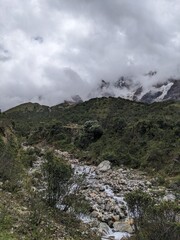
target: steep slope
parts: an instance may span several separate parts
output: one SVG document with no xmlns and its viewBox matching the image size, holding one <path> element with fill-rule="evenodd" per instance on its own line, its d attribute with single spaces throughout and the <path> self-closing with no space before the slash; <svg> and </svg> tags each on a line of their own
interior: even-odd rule
<svg viewBox="0 0 180 240">
<path fill-rule="evenodd" d="M 121 77 L 116 81 L 109 82 L 104 80 L 102 80 L 98 87 L 89 95 L 90 98 L 99 96 L 100 97 L 110 97 L 108 96 L 116 97 L 120 97 L 131 100 L 143 102 L 147 103 L 151 103 L 156 102 L 168 100 L 180 100 L 180 80 L 175 79 L 171 79 L 165 80 L 165 81 L 158 84 L 153 84 L 153 82 L 157 82 L 151 79 L 156 75 L 156 72 L 151 72 L 143 76 L 143 83 L 142 83 L 136 79 L 134 81 L 133 77 Z M 147 81 L 148 83 L 148 89 L 146 86 L 145 88 Z M 152 83 L 151 85 L 150 83 L 152 81 Z"/>
</svg>

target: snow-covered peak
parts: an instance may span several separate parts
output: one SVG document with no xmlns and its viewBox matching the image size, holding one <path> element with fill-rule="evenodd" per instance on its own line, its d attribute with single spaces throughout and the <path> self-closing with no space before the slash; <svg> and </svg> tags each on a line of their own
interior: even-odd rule
<svg viewBox="0 0 180 240">
<path fill-rule="evenodd" d="M 144 102 L 149 103 L 167 100 L 180 100 L 180 80 L 170 79 L 165 79 L 164 81 L 158 77 L 158 73 L 155 71 L 150 71 L 150 72 L 139 77 L 140 78 L 134 77 L 126 77 L 122 76 L 116 81 L 109 81 L 101 80 L 97 88 L 96 88 L 89 94 L 89 98 L 98 97 L 110 97 L 108 96 L 116 97 L 120 97 L 131 100 Z"/>
</svg>

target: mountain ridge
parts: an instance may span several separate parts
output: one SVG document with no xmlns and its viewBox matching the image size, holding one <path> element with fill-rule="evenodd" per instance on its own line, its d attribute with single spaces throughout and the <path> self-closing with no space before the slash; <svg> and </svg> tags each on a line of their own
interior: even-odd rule
<svg viewBox="0 0 180 240">
<path fill-rule="evenodd" d="M 99 83 L 99 85 L 95 91 L 94 95 L 98 95 L 102 97 L 110 97 L 108 96 L 117 97 L 117 96 L 134 101 L 149 103 L 150 103 L 169 100 L 175 100 L 179 101 L 180 99 L 180 80 L 178 79 L 169 79 L 162 83 L 154 84 L 153 84 L 146 89 L 143 85 L 137 82 L 134 82 L 131 78 L 122 76 L 117 81 L 113 82 L 111 82 L 103 80 Z M 148 75 L 150 78 L 157 74 L 155 73 L 157 72 L 150 72 Z M 90 97 L 93 96 L 91 93 Z"/>
<path fill-rule="evenodd" d="M 180 101 L 180 80 L 174 79 L 170 79 L 162 83 L 154 84 L 149 90 L 144 92 L 143 86 L 138 84 L 134 84 L 131 78 L 126 78 L 122 76 L 118 80 L 114 82 L 109 82 L 102 79 L 98 87 L 93 91 L 89 95 L 87 101 L 94 98 L 109 97 L 113 97 L 125 99 L 132 101 L 145 103 L 150 104 L 155 102 L 168 101 L 174 100 L 175 101 Z M 26 111 L 24 110 L 31 111 L 35 110 L 38 111 L 51 111 L 55 108 L 61 108 L 73 106 L 79 104 L 83 102 L 82 98 L 78 95 L 74 95 L 76 96 L 72 96 L 70 100 L 64 100 L 64 102 L 51 106 L 45 105 L 35 102 L 36 103 L 31 102 L 23 103 L 4 111 L 6 113 L 14 111 Z M 153 76 L 157 73 L 156 72 L 148 73 Z M 119 90 L 122 92 L 117 93 L 121 96 L 119 96 L 115 93 Z"/>
</svg>

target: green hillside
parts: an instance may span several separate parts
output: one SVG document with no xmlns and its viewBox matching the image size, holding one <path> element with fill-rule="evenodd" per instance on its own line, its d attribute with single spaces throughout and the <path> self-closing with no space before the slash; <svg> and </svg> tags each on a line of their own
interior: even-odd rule
<svg viewBox="0 0 180 240">
<path fill-rule="evenodd" d="M 10 119 L 8 114 L 0 114 L 0 240 L 16 240 L 23 239 L 30 240 L 34 239 L 41 240 L 55 240 L 53 239 L 76 240 L 99 239 L 89 228 L 78 219 L 74 213 L 69 213 L 60 210 L 49 204 L 47 197 L 46 201 L 40 192 L 37 192 L 37 183 L 45 180 L 41 178 L 45 173 L 45 167 L 37 168 L 32 164 L 38 161 L 38 157 L 42 155 L 41 150 L 34 148 L 25 149 L 21 145 L 22 141 L 21 134 L 16 128 L 16 114 Z M 68 183 L 68 171 L 71 172 L 70 166 L 62 159 L 56 157 L 49 151 L 49 164 L 46 170 L 47 175 L 50 167 L 51 167 L 51 177 L 49 181 L 55 177 L 54 183 L 55 185 L 58 179 L 65 186 L 65 179 Z M 52 190 L 48 188 L 48 196 L 54 196 Z M 27 122 L 27 126 L 30 122 L 26 120 L 26 113 L 22 123 Z M 19 106 L 16 109 L 17 116 L 20 116 Z M 14 109 L 8 112 L 13 114 L 15 113 Z M 34 167 L 32 173 L 31 171 L 31 167 Z M 35 114 L 35 110 L 31 115 Z M 80 234 L 85 231 L 85 234 Z M 21 125 L 19 121 L 19 127 Z M 63 182 L 61 179 L 63 176 Z M 22 112 L 25 113 L 24 109 Z"/>
<path fill-rule="evenodd" d="M 21 112 L 33 112 L 33 111 L 37 112 L 41 112 L 48 109 L 50 107 L 42 105 L 41 105 L 37 103 L 33 103 L 30 102 L 26 103 L 25 103 L 12 108 L 6 111 L 6 113 Z"/>
<path fill-rule="evenodd" d="M 108 159 L 115 165 L 119 165 L 123 164 L 137 168 L 144 168 L 153 172 L 162 171 L 170 175 L 175 175 L 179 173 L 180 151 L 180 102 L 166 102 L 156 103 L 149 105 L 130 101 L 119 98 L 96 98 L 83 103 L 71 106 L 67 104 L 61 104 L 50 108 L 44 107 L 39 107 L 42 111 L 36 111 L 36 104 L 31 104 L 31 112 L 27 107 L 22 110 L 18 107 L 3 114 L 14 122 L 15 129 L 20 136 L 26 137 L 26 141 L 32 144 L 44 142 L 76 153 L 82 160 L 85 159 L 93 163 L 98 163 L 104 159 Z"/>
<path fill-rule="evenodd" d="M 88 226 L 83 225 L 74 214 L 55 209 L 50 203 L 56 203 L 58 194 L 62 192 L 61 186 L 66 186 L 72 173 L 70 166 L 67 162 L 57 157 L 51 152 L 41 153 L 41 145 L 46 149 L 53 149 L 53 147 L 65 150 L 90 164 L 97 164 L 103 160 L 110 160 L 114 167 L 124 165 L 128 167 L 137 168 L 145 170 L 156 179 L 156 184 L 164 184 L 178 193 L 180 184 L 179 174 L 180 170 L 180 102 L 162 102 L 149 105 L 130 101 L 119 98 L 102 98 L 90 100 L 81 104 L 73 105 L 66 103 L 51 107 L 44 106 L 34 103 L 23 104 L 0 114 L 0 229 L 0 239 L 34 239 L 43 240 L 56 239 L 75 240 L 100 239 L 96 234 L 88 230 Z M 70 206 L 80 206 L 80 210 L 91 211 L 81 195 L 68 195 L 67 202 Z M 38 188 L 38 184 L 43 182 L 47 175 L 48 185 L 46 198 L 33 190 Z M 30 170 L 42 156 L 48 161 L 42 167 L 43 171 L 34 167 L 35 172 Z M 22 147 L 22 143 L 34 146 L 26 150 Z M 88 232 L 83 236 L 81 232 Z"/>
</svg>

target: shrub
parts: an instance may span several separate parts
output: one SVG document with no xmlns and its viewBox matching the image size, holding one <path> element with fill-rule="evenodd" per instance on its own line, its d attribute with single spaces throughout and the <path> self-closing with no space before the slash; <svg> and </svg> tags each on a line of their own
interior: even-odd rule
<svg viewBox="0 0 180 240">
<path fill-rule="evenodd" d="M 83 128 L 79 134 L 79 135 L 80 136 L 76 137 L 75 142 L 76 146 L 77 146 L 83 149 L 87 148 L 90 144 L 98 140 L 103 135 L 103 131 L 102 128 L 98 122 L 99 121 L 86 121 L 84 124 Z"/>
<path fill-rule="evenodd" d="M 37 158 L 37 154 L 34 150 L 30 149 L 26 151 L 21 151 L 20 156 L 21 161 L 24 167 L 27 168 L 32 167 L 34 162 L 35 162 Z"/>
<path fill-rule="evenodd" d="M 22 167 L 19 160 L 18 159 L 17 155 L 18 153 L 18 146 L 12 136 L 11 138 L 9 138 L 7 143 L 6 144 L 5 143 L 2 151 L 0 154 L 0 176 L 1 180 L 5 183 L 3 186 L 10 191 L 14 191 L 17 186 L 17 183 L 22 172 Z"/>
<path fill-rule="evenodd" d="M 140 230 L 141 226 L 141 225 L 143 222 L 144 215 L 146 211 L 147 208 L 152 205 L 152 201 L 153 201 L 151 197 L 147 194 L 141 191 L 137 190 L 136 191 L 129 193 L 126 195 L 126 199 L 128 206 L 130 214 L 134 221 L 134 228 L 136 233 Z"/>
<path fill-rule="evenodd" d="M 54 206 L 60 202 L 64 197 L 67 191 L 69 183 L 69 181 L 72 175 L 72 170 L 70 166 L 63 160 L 54 156 L 52 152 L 47 152 L 45 157 L 47 161 L 44 164 L 44 168 L 45 178 L 47 181 L 47 190 L 46 199 L 48 203 L 50 206 Z"/>
<path fill-rule="evenodd" d="M 149 194 L 138 191 L 127 193 L 126 198 L 127 203 L 132 219 L 133 217 L 134 223 L 135 237 L 132 239 L 139 240 L 173 240 L 178 239 L 180 232 L 180 225 L 178 221 L 180 209 L 177 203 L 173 202 L 162 202 L 157 204 L 151 197 Z"/>
</svg>

